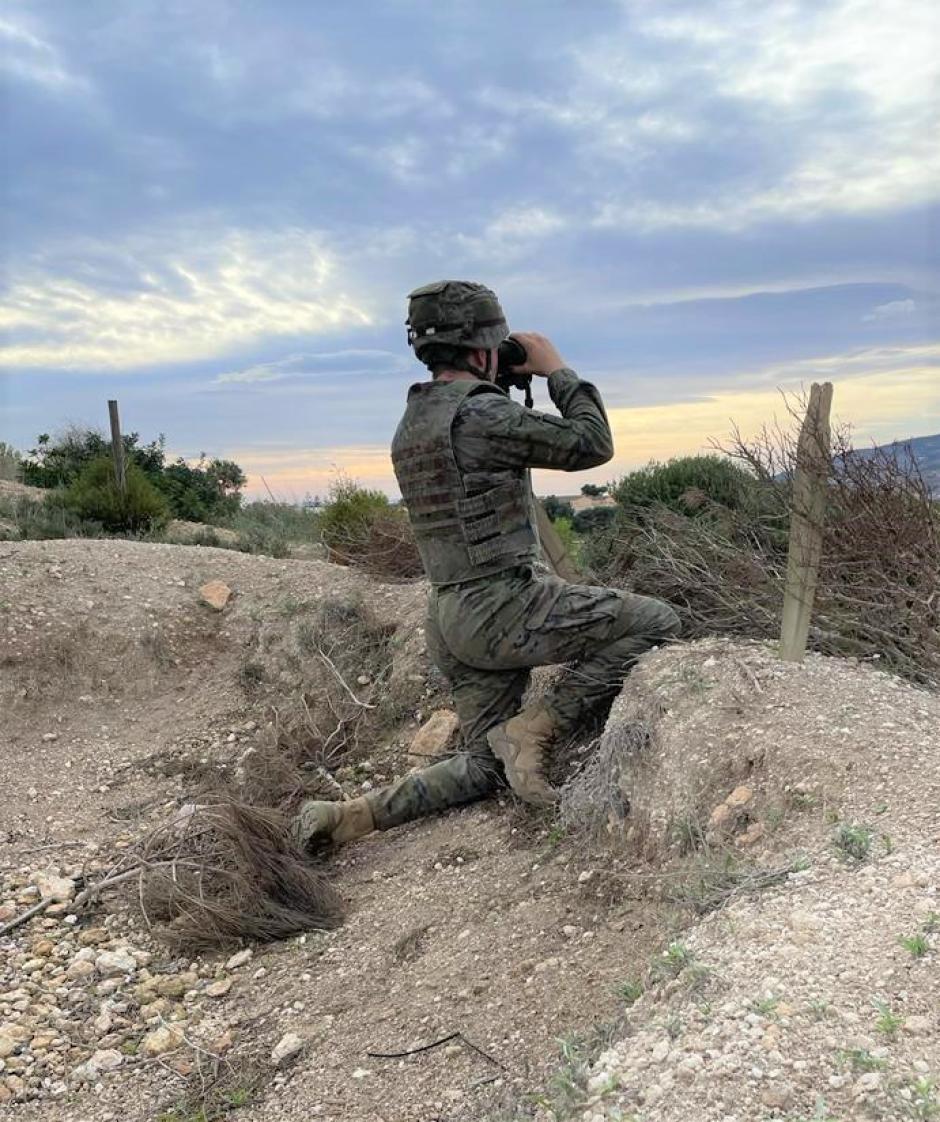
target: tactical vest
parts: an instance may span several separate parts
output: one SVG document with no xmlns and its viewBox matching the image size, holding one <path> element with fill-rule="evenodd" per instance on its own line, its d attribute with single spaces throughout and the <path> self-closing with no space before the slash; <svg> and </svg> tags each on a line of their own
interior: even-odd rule
<svg viewBox="0 0 940 1122">
<path fill-rule="evenodd" d="M 463 401 L 472 394 L 503 392 L 490 383 L 468 380 L 417 383 L 409 391 L 407 406 L 392 443 L 392 461 L 427 576 L 435 586 L 460 583 L 540 560 L 540 550 L 529 473 L 525 469 L 481 472 L 465 475 L 458 466 L 452 442 L 452 423 Z"/>
</svg>

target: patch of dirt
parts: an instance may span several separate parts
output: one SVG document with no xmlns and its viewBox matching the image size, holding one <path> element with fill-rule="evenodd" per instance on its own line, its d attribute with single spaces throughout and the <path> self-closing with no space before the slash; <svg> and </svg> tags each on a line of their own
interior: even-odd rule
<svg viewBox="0 0 940 1122">
<path fill-rule="evenodd" d="M 864 667 L 815 657 L 800 667 L 781 665 L 764 647 L 705 642 L 651 654 L 632 674 L 596 753 L 573 754 L 580 773 L 567 787 L 563 822 L 499 798 L 362 840 L 319 866 L 347 905 L 345 925 L 231 953 L 176 956 L 149 929 L 134 904 L 137 882 L 73 920 L 67 898 L 0 941 L 0 1110 L 43 1122 L 195 1122 L 207 1117 L 347 1122 L 497 1122 L 640 1119 L 644 1122 L 927 1118 L 938 1068 L 938 866 L 940 862 L 940 699 Z M 0 924 L 66 879 L 97 876 L 140 838 L 271 743 L 270 703 L 290 701 L 318 648 L 309 627 L 322 607 L 364 602 L 388 633 L 398 724 L 370 732 L 371 756 L 345 762 L 329 780 L 348 797 L 409 768 L 413 731 L 445 698 L 422 653 L 423 586 L 374 584 L 348 568 L 206 548 L 105 541 L 0 544 L 0 778 L 5 794 L 0 850 Z M 235 592 L 222 613 L 201 604 L 197 589 L 215 578 Z M 366 699 L 386 672 L 372 666 L 345 684 Z M 558 1040 L 576 1034 L 590 1043 L 567 1047 L 560 1067 Z"/>
</svg>

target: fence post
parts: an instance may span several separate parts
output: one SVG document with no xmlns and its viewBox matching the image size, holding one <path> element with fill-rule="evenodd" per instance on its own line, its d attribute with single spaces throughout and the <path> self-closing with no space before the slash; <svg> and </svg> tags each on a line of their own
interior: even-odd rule
<svg viewBox="0 0 940 1122">
<path fill-rule="evenodd" d="M 792 489 L 790 534 L 779 653 L 783 660 L 801 662 L 805 652 L 817 581 L 821 553 L 830 461 L 830 428 L 829 419 L 833 389 L 832 383 L 812 384 L 806 413 L 799 437 Z"/>
<path fill-rule="evenodd" d="M 111 433 L 112 453 L 114 465 L 115 482 L 119 493 L 123 496 L 126 492 L 126 476 L 123 441 L 121 435 L 118 405 L 117 400 L 108 400 Z"/>
</svg>

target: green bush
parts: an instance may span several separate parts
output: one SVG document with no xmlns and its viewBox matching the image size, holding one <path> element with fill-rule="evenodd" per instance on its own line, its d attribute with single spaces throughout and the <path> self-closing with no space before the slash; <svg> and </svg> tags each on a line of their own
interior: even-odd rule
<svg viewBox="0 0 940 1122">
<path fill-rule="evenodd" d="M 353 481 L 341 477 L 331 488 L 329 500 L 318 515 L 321 538 L 328 551 L 329 558 L 338 563 L 360 567 L 379 579 L 400 580 L 420 576 L 423 568 L 406 511 L 403 506 L 394 506 L 382 492 L 363 488 Z"/>
<path fill-rule="evenodd" d="M 739 510 L 754 500 L 757 481 L 750 473 L 727 458 L 717 455 L 703 455 L 670 459 L 667 463 L 654 462 L 625 476 L 614 486 L 613 493 L 619 505 L 630 512 L 660 505 L 678 513 L 693 515 L 714 503 L 731 510 Z"/>
<path fill-rule="evenodd" d="M 21 457 L 19 452 L 5 441 L 0 441 L 0 480 L 11 481 L 16 481 L 20 478 L 21 470 Z"/>
<path fill-rule="evenodd" d="M 566 519 L 573 522 L 574 516 L 574 511 L 571 502 L 559 499 L 556 495 L 550 495 L 541 500 L 544 509 L 550 520 L 554 522 L 560 519 Z"/>
<path fill-rule="evenodd" d="M 318 517 L 321 538 L 329 549 L 341 552 L 352 541 L 359 540 L 368 535 L 369 528 L 378 516 L 388 514 L 392 507 L 387 496 L 382 492 L 361 487 L 355 481 L 340 477 L 331 487 L 328 501 L 321 510 Z"/>
<path fill-rule="evenodd" d="M 112 532 L 135 532 L 151 530 L 165 523 L 171 514 L 166 500 L 148 480 L 141 469 L 133 462 L 126 463 L 126 489 L 123 495 L 119 492 L 114 479 L 113 463 L 110 457 L 101 457 L 88 464 L 66 490 L 61 499 L 62 504 L 80 518 L 100 523 L 104 530 Z"/>
</svg>

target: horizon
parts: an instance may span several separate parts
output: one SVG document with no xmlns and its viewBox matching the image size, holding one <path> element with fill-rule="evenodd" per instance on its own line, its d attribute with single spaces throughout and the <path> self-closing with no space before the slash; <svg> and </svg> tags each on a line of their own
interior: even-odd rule
<svg viewBox="0 0 940 1122">
<path fill-rule="evenodd" d="M 243 0 L 213 0 L 201 5 L 74 6 L 63 0 L 5 4 L 0 20 L 8 161 L 0 383 L 0 438 L 23 450 L 70 422 L 106 429 L 108 397 L 120 400 L 123 429 L 149 441 L 164 432 L 170 456 L 232 458 L 249 474 L 248 496 L 292 500 L 325 492 L 337 471 L 396 496 L 388 448 L 409 384 L 423 375 L 404 342 L 405 297 L 410 288 L 447 275 L 482 281 L 496 290 L 514 328 L 548 333 L 577 372 L 599 386 L 610 416 L 617 451 L 610 465 L 571 477 L 535 472 L 540 494 L 577 492 L 584 482 L 605 483 L 651 460 L 706 451 L 736 423 L 747 436 L 785 412 L 780 397 L 820 379 L 834 382 L 833 420 L 851 423 L 859 446 L 940 434 L 940 286 L 938 282 L 940 22 L 926 0 L 906 5 L 903 22 L 885 2 L 772 3 L 747 11 L 731 3 L 545 2 L 442 7 L 422 0 L 365 3 L 354 9 L 280 1 L 259 11 Z M 536 378 L 536 408 L 548 405 Z"/>
</svg>

